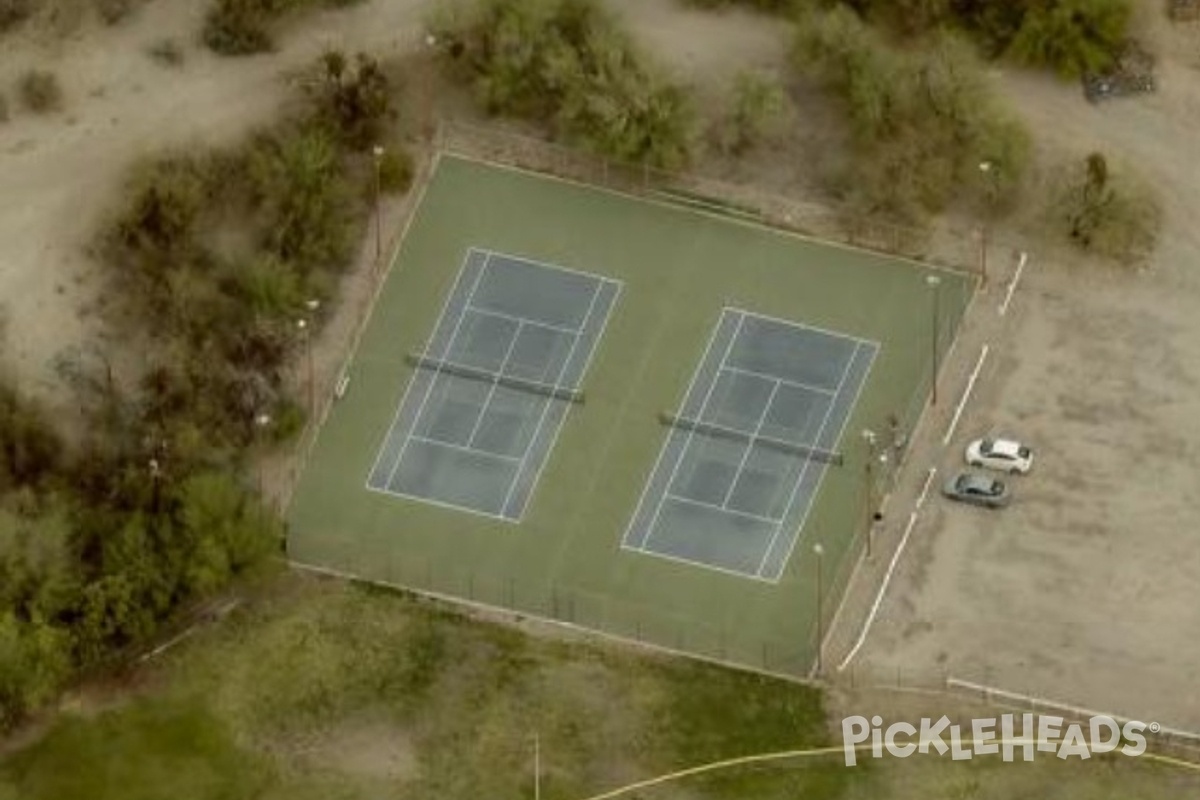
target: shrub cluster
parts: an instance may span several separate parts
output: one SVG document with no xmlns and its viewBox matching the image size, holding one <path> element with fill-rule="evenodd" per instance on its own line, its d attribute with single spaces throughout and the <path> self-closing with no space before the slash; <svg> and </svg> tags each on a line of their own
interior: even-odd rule
<svg viewBox="0 0 1200 800">
<path fill-rule="evenodd" d="M 1081 161 L 1061 170 L 1049 198 L 1048 217 L 1056 221 L 1060 229 L 1071 243 L 1085 252 L 1125 264 L 1140 264 L 1154 248 L 1162 222 L 1162 206 L 1151 188 L 1124 170 L 1112 170 L 1103 154 L 1094 151 Z"/>
<path fill-rule="evenodd" d="M 1027 65 L 1050 68 L 1066 76 L 1076 76 L 1087 71 L 1101 71 L 1112 66 L 1126 39 L 1133 9 L 1132 0 L 847 0 L 848 4 L 869 16 L 880 19 L 905 32 L 923 32 L 946 26 L 960 27 L 967 32 L 994 57 L 1010 57 Z"/>
<path fill-rule="evenodd" d="M 278 22 L 288 14 L 307 8 L 320 7 L 341 7 L 353 4 L 361 0 L 214 0 L 206 15 L 203 31 L 203 40 L 212 51 L 225 55 L 246 55 L 270 51 L 274 46 L 273 31 Z"/>
<path fill-rule="evenodd" d="M 21 99 L 26 108 L 36 113 L 49 113 L 60 110 L 63 104 L 63 92 L 57 76 L 53 72 L 42 70 L 29 70 L 22 75 L 19 81 L 18 88 Z"/>
<path fill-rule="evenodd" d="M 838 182 L 847 196 L 865 210 L 915 222 L 927 213 L 943 210 L 964 186 L 974 187 L 980 196 L 1001 204 L 1014 194 L 1028 160 L 1028 138 L 1023 128 L 1003 111 L 986 84 L 969 44 L 949 33 L 936 34 L 919 53 L 892 46 L 853 11 L 844 6 L 815 17 L 800 27 L 794 55 L 799 68 L 813 75 L 844 104 L 854 135 L 854 153 Z M 979 168 L 984 161 L 993 166 L 986 181 Z"/>
<path fill-rule="evenodd" d="M 455 74 L 472 84 L 481 103 L 489 113 L 515 116 L 547 124 L 556 136 L 577 142 L 599 154 L 623 160 L 667 167 L 679 166 L 687 160 L 691 134 L 691 114 L 684 90 L 655 74 L 615 19 L 592 0 L 479 0 L 473 4 L 449 6 L 431 25 L 432 32 L 442 45 Z"/>
<path fill-rule="evenodd" d="M 132 328 L 154 344 L 133 389 L 121 389 L 104 359 L 78 359 L 63 366 L 87 416 L 88 437 L 78 448 L 67 451 L 44 416 L 0 382 L 0 729 L 48 699 L 71 676 L 149 638 L 184 605 L 203 597 L 256 566 L 279 540 L 279 523 L 239 477 L 252 446 L 293 434 L 304 415 L 284 390 L 284 367 L 303 344 L 297 321 L 316 324 L 309 301 L 327 299 L 350 260 L 374 176 L 373 156 L 357 148 L 365 130 L 386 135 L 392 113 L 388 81 L 377 63 L 362 56 L 335 76 L 326 57 L 318 68 L 322 89 L 307 99 L 301 111 L 230 149 L 171 154 L 148 161 L 131 174 L 124 202 L 102 234 L 97 253 L 111 273 Z"/>
</svg>

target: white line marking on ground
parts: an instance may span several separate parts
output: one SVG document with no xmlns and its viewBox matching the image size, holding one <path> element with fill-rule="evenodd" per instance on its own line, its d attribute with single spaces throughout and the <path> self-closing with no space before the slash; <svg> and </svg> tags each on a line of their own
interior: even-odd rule
<svg viewBox="0 0 1200 800">
<path fill-rule="evenodd" d="M 915 504 L 915 509 L 920 509 L 923 505 L 925 501 L 932 482 L 937 471 L 937 467 L 930 467 L 927 474 L 924 484 Z"/>
<path fill-rule="evenodd" d="M 918 514 L 915 510 L 911 513 L 900 543 L 893 555 L 871 608 L 858 637 L 854 645 L 838 666 L 838 672 L 844 671 L 857 654 L 863 645 L 870 631 L 888 588 L 897 565 L 906 547 L 913 529 L 918 518 Z"/>
<path fill-rule="evenodd" d="M 724 371 L 743 374 L 807 390 L 812 392 L 830 396 L 834 394 L 834 390 L 816 386 L 790 379 L 771 375 L 742 367 L 731 366 L 727 364 L 723 368 Z"/>
<path fill-rule="evenodd" d="M 780 381 L 776 380 L 773 385 L 753 432 L 745 443 L 745 449 L 730 485 L 720 504 L 721 509 L 726 509 L 731 498 L 742 476 L 743 472 L 764 425 L 772 404 L 780 386 Z"/>
<path fill-rule="evenodd" d="M 841 393 L 846 379 L 857 356 L 859 350 L 863 343 L 861 340 L 855 340 L 854 348 L 849 359 L 845 363 L 832 399 L 826 409 L 814 440 L 814 444 L 820 445 L 823 434 L 836 403 L 837 398 Z M 782 519 L 786 520 L 796 496 L 797 491 L 802 484 L 814 459 L 808 458 L 805 462 L 789 496 Z M 758 572 L 760 576 L 780 534 L 783 528 L 782 522 L 778 527 L 760 561 Z M 805 519 L 812 506 L 815 494 L 815 489 L 805 513 Z M 847 418 L 852 412 L 852 408 L 847 411 Z M 803 520 L 797 530 L 803 529 Z M 795 538 L 799 539 L 799 532 Z"/>
<path fill-rule="evenodd" d="M 634 531 L 634 525 L 638 518 L 650 487 L 653 478 L 658 472 L 660 465 L 666 454 L 675 431 L 671 430 L 660 449 L 654 465 L 645 480 L 638 502 L 622 539 L 622 547 L 625 548 Z M 692 393 L 701 370 L 701 366 L 706 362 L 722 328 L 723 321 L 729 308 L 723 308 L 703 351 L 701 359 L 693 371 L 683 397 L 680 403 L 680 409 L 685 408 Z M 628 549 L 640 550 L 645 543 L 644 537 L 641 545 L 633 546 Z M 650 529 L 646 527 L 647 539 Z M 664 487 L 664 493 L 670 487 Z"/>
<path fill-rule="evenodd" d="M 427 340 L 424 347 L 424 354 L 428 356 L 436 331 L 441 324 L 471 261 L 472 256 L 478 251 L 474 248 L 468 248 L 466 257 L 464 258 L 450 290 L 444 300 L 437 319 Z M 396 407 L 392 420 L 380 444 L 379 451 L 367 477 L 366 484 L 369 489 L 371 477 L 380 466 L 383 456 L 387 449 L 387 445 L 399 420 L 409 395 L 416 382 L 414 375 L 407 384 Z"/>
<path fill-rule="evenodd" d="M 515 349 L 524 328 L 524 320 L 518 320 L 516 328 L 499 367 L 490 380 L 491 385 L 470 432 L 467 443 L 468 448 L 472 446 L 485 417 L 509 362 Z"/>
<path fill-rule="evenodd" d="M 983 344 L 980 355 L 976 365 L 970 376 L 951 421 L 943 438 L 943 446 L 948 445 L 956 429 L 962 413 L 974 387 L 983 365 L 989 352 L 989 345 Z"/>
<path fill-rule="evenodd" d="M 367 491 L 378 494 L 410 500 L 457 512 L 467 513 L 492 520 L 500 521 L 512 525 L 520 521 L 494 512 L 484 511 L 474 507 L 456 504 L 452 502 L 440 500 L 426 495 L 415 495 L 402 491 L 385 488 L 379 488 L 368 486 Z"/>
<path fill-rule="evenodd" d="M 554 388 L 558 389 L 580 341 L 594 311 L 597 299 L 603 291 L 604 282 L 597 281 L 583 321 L 554 380 Z M 554 402 L 554 398 L 546 398 L 536 427 L 522 455 L 520 464 L 507 493 L 502 510 L 507 509 L 513 492 L 525 468 L 525 461 L 540 435 L 548 413 Z M 536 489 L 542 469 L 551 457 L 559 433 L 565 424 L 567 415 L 563 416 L 551 439 L 550 449 L 545 452 L 533 478 L 533 483 L 518 516 L 523 517 L 525 508 Z M 593 352 L 598 343 L 598 339 L 593 341 Z"/>
<path fill-rule="evenodd" d="M 415 441 L 427 444 L 482 456 L 488 458 L 512 462 L 517 462 L 521 459 L 517 457 L 493 452 L 441 440 L 415 434 L 410 434 L 410 438 Z"/>
<path fill-rule="evenodd" d="M 475 305 L 467 305 L 463 310 L 486 316 L 550 330 L 572 336 L 578 336 L 582 330 L 543 321 L 528 317 L 523 317 Z"/>
<path fill-rule="evenodd" d="M 779 520 L 756 514 L 726 507 L 676 494 L 666 493 L 666 499 L 708 509 L 716 512 L 745 518 L 768 524 L 774 527 L 778 524 Z"/>
<path fill-rule="evenodd" d="M 1039 706 L 1050 709 L 1066 711 L 1082 719 L 1097 716 L 1108 717 L 1120 723 L 1134 721 L 1133 718 L 1082 708 L 1059 702 L 1031 696 L 947 676 L 946 685 L 983 694 L 989 698 L 997 697 L 1018 702 L 1022 705 Z M 1181 738 L 1200 742 L 1200 733 L 1162 726 L 1158 732 Z"/>
<path fill-rule="evenodd" d="M 661 497 L 649 524 L 647 534 L 643 541 L 643 546 L 648 546 L 654 534 L 655 528 L 663 505 L 667 496 L 670 492 L 680 466 L 685 460 L 691 445 L 694 439 L 695 429 L 689 430 L 679 456 L 676 460 L 669 475 Z M 720 372 L 741 332 L 745 317 L 744 313 L 738 312 L 739 316 L 734 330 L 714 373 L 697 415 L 697 419 L 701 420 L 717 385 Z M 697 372 L 703 367 L 703 360 L 696 368 Z"/>
<path fill-rule="evenodd" d="M 420 422 L 428 401 L 436 385 L 438 377 L 442 374 L 440 361 L 414 416 L 410 434 L 420 428 Z M 446 345 L 445 350 L 440 356 L 448 355 L 452 350 L 467 314 L 464 307 L 455 321 L 451 336 Z M 465 305 L 470 305 L 473 298 L 487 270 L 491 255 L 487 254 L 484 262 L 473 284 L 465 301 Z M 397 456 L 384 487 L 389 487 L 404 457 L 410 438 L 406 437 Z M 430 339 L 430 345 L 443 320 L 439 317 Z"/>
<path fill-rule="evenodd" d="M 875 341 L 864 339 L 817 326 L 746 310 L 731 307 L 731 309 L 750 317 L 757 319 L 780 324 L 791 328 L 814 331 L 830 337 L 860 344 L 873 345 L 877 347 L 879 343 Z"/>
<path fill-rule="evenodd" d="M 1015 290 L 1020 280 L 1027 261 L 1028 254 L 1023 251 L 1020 254 L 1018 265 L 1014 275 L 1008 286 L 1005 298 L 999 308 L 999 314 L 1002 316 L 1006 315 L 1007 310 L 1012 299 Z"/>
</svg>

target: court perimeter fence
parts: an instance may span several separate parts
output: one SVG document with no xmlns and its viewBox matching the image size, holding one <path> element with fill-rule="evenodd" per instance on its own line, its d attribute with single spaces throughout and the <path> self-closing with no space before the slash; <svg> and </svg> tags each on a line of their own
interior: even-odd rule
<svg viewBox="0 0 1200 800">
<path fill-rule="evenodd" d="M 685 655 L 787 677 L 810 677 L 818 658 L 818 640 L 836 614 L 844 591 L 877 526 L 872 516 L 885 502 L 904 463 L 907 446 L 928 402 L 934 361 L 926 359 L 922 375 L 904 407 L 894 409 L 896 431 L 882 432 L 884 444 L 869 451 L 856 435 L 846 443 L 846 468 L 863 471 L 855 502 L 862 511 L 852 523 L 846 552 L 824 577 L 820 616 L 798 617 L 795 631 L 774 637 L 748 634 L 743 626 L 714 624 L 657 607 L 565 585 L 530 582 L 528 574 L 503 577 L 492 565 L 485 571 L 437 562 L 415 554 L 392 553 L 382 570 L 377 551 L 361 552 L 362 563 L 340 564 L 338 571 L 361 577 L 387 575 L 380 583 L 450 601 L 460 601 L 573 626 Z M 436 128 L 433 157 L 420 162 L 405 218 L 383 255 L 394 259 L 440 154 L 457 155 L 506 167 L 514 167 L 742 219 L 806 235 L 978 275 L 980 238 L 953 232 L 909 228 L 852 214 L 847 209 L 790 198 L 711 178 L 619 162 L 505 129 L 442 121 Z M 281 505 L 286 508 L 334 402 L 391 264 L 375 263 L 363 273 L 375 284 L 354 314 L 346 355 L 336 373 L 317 379 L 317 406 L 289 464 Z M 937 342 L 940 364 L 954 340 L 967 306 L 946 304 Z M 885 450 L 891 456 L 884 462 L 878 458 Z"/>
<path fill-rule="evenodd" d="M 861 209 L 830 202 L 817 202 L 790 197 L 693 171 L 670 171 L 605 157 L 496 125 L 485 126 L 446 120 L 438 124 L 435 144 L 439 151 L 556 176 L 584 183 L 756 222 L 811 237 L 911 259 L 954 270 L 978 275 L 985 267 L 981 260 L 986 243 L 983 229 L 966 231 L 946 225 L 913 227 L 863 214 Z"/>
</svg>

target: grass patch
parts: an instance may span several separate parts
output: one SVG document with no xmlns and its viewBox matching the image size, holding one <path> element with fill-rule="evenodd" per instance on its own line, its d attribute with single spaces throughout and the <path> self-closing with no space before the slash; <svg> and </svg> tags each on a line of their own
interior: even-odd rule
<svg viewBox="0 0 1200 800">
<path fill-rule="evenodd" d="M 532 796 L 533 734 L 541 738 L 542 796 L 548 800 L 575 800 L 641 779 L 731 756 L 810 747 L 830 742 L 820 693 L 807 687 L 703 665 L 662 659 L 600 645 L 531 638 L 507 627 L 473 621 L 399 594 L 292 577 L 277 584 L 277 596 L 231 616 L 221 627 L 207 630 L 169 654 L 156 671 L 155 689 L 117 708 L 90 716 L 65 715 L 44 738 L 0 763 L 0 799 L 32 800 L 408 800 L 434 797 L 445 800 Z M 947 798 L 970 800 L 1049 796 L 1069 784 L 1071 800 L 1195 796 L 1198 785 L 1189 775 L 1126 758 L 1063 763 L 1049 756 L 1029 765 L 982 758 L 960 763 L 930 755 L 863 763 L 849 770 L 838 756 L 741 768 L 638 791 L 639 800 L 744 800 Z"/>
</svg>

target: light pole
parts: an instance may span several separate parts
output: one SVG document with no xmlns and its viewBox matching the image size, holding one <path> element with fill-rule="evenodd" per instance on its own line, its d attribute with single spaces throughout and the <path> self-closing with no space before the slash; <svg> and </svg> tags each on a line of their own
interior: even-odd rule
<svg viewBox="0 0 1200 800">
<path fill-rule="evenodd" d="M 937 397 L 939 362 L 939 306 L 941 278 L 936 275 L 927 275 L 925 279 L 932 295 L 931 334 L 932 367 L 931 378 L 931 405 L 936 407 Z"/>
<path fill-rule="evenodd" d="M 820 542 L 814 544 L 813 551 L 816 557 L 816 586 L 817 632 L 816 675 L 820 675 L 823 668 L 822 660 L 823 642 L 823 608 L 822 573 L 822 557 L 825 550 Z"/>
<path fill-rule="evenodd" d="M 374 159 L 374 201 L 376 260 L 376 268 L 379 269 L 382 256 L 381 196 L 381 173 L 382 161 L 385 151 L 381 145 L 375 145 L 373 149 Z"/>
<path fill-rule="evenodd" d="M 258 412 L 254 418 L 254 437 L 256 443 L 260 442 L 266 431 L 269 427 L 272 421 L 271 414 L 264 412 Z M 262 462 L 263 456 L 261 452 L 257 452 L 253 455 L 256 461 L 256 482 L 260 501 L 261 503 L 264 490 L 263 466 Z"/>
<path fill-rule="evenodd" d="M 307 381 L 308 407 L 310 420 L 314 419 L 316 414 L 315 383 L 315 372 L 312 337 L 312 317 L 320 306 L 320 300 L 310 299 L 305 304 L 308 314 L 297 321 L 297 327 L 303 336 L 306 353 Z"/>
<path fill-rule="evenodd" d="M 868 559 L 872 557 L 872 539 L 873 527 L 871 519 L 871 512 L 874 505 L 872 469 L 877 441 L 877 436 L 875 432 L 865 428 L 861 434 L 868 451 L 864 463 L 864 522 L 866 526 L 866 555 Z"/>
<path fill-rule="evenodd" d="M 979 169 L 981 173 L 989 182 L 987 194 L 989 207 L 985 213 L 990 213 L 995 202 L 998 187 L 997 183 L 999 171 L 996 164 L 989 160 L 979 162 Z M 986 285 L 988 274 L 987 270 L 989 221 L 985 218 L 980 228 L 980 251 L 981 283 Z"/>
<path fill-rule="evenodd" d="M 539 734 L 535 732 L 533 737 L 534 753 L 534 762 L 533 766 L 534 776 L 534 800 L 540 800 L 541 759 L 540 754 L 540 739 Z"/>
</svg>

